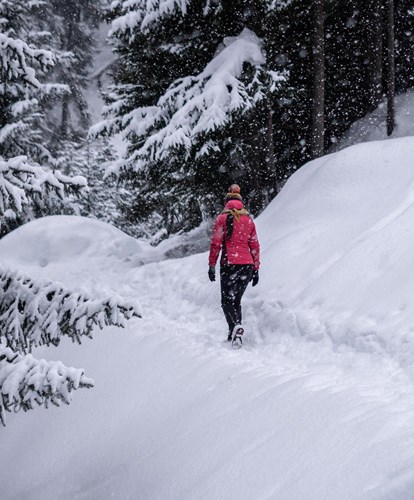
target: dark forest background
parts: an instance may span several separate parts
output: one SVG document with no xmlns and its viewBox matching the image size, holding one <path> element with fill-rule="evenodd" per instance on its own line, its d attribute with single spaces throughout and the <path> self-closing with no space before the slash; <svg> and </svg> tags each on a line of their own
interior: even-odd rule
<svg viewBox="0 0 414 500">
<path fill-rule="evenodd" d="M 0 99 L 0 157 L 6 161 L 19 155 L 26 155 L 32 163 L 70 175 L 84 175 L 91 186 L 88 195 L 51 201 L 36 200 L 30 211 L 13 218 L 2 216 L 3 233 L 31 218 L 53 213 L 74 213 L 100 218 L 136 236 L 169 235 L 196 227 L 220 209 L 226 187 L 235 181 L 240 184 L 248 206 L 257 216 L 277 194 L 289 176 L 308 161 L 323 155 L 338 142 L 354 122 L 380 106 L 384 113 L 387 134 L 391 137 L 397 122 L 395 116 L 395 95 L 409 90 L 414 84 L 414 0 L 326 0 L 258 1 L 236 0 L 229 2 L 197 0 L 187 1 L 187 11 L 172 11 L 144 29 L 138 21 L 127 29 L 112 29 L 107 42 L 112 45 L 113 57 L 103 71 L 109 84 L 100 89 L 92 63 L 98 50 L 97 33 L 104 23 L 111 29 L 110 23 L 141 9 L 138 2 L 80 0 L 76 2 L 57 0 L 27 2 L 0 0 L 1 32 L 34 48 L 52 50 L 55 60 L 50 68 L 40 64 L 36 73 L 43 85 L 42 89 L 10 80 L 6 67 L 2 69 Z M 238 36 L 247 27 L 261 39 L 266 61 L 263 74 L 283 74 L 284 82 L 272 89 L 264 77 L 260 84 L 264 98 L 251 108 L 233 114 L 226 125 L 197 138 L 197 143 L 185 150 L 177 148 L 161 161 L 147 158 L 138 170 L 129 159 L 158 128 L 153 126 L 138 134 L 127 117 L 135 110 L 154 106 L 177 79 L 199 74 L 213 58 L 225 38 Z M 93 83 L 109 108 L 98 133 L 89 134 L 91 121 L 84 89 Z M 127 151 L 123 164 L 110 137 L 123 132 Z M 203 142 L 213 141 L 218 147 L 205 156 L 196 154 Z M 252 66 L 246 65 L 240 78 L 247 85 L 254 78 Z M 105 169 L 115 164 L 122 166 L 111 170 L 118 174 L 104 178 Z M 114 127 L 110 119 L 118 119 L 118 126 Z"/>
</svg>

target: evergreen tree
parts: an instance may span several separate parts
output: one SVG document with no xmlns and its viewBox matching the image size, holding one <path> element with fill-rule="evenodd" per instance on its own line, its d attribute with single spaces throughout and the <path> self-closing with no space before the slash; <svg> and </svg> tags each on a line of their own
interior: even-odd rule
<svg viewBox="0 0 414 500">
<path fill-rule="evenodd" d="M 403 92 L 413 87 L 414 83 L 414 73 L 412 69 L 414 62 L 414 0 L 395 0 L 395 59 L 396 92 Z"/>
<path fill-rule="evenodd" d="M 0 122 L 0 163 L 2 167 L 0 181 L 2 188 L 2 200 L 0 204 L 0 232 L 3 234 L 20 223 L 31 218 L 33 214 L 41 210 L 48 204 L 61 200 L 68 194 L 77 192 L 86 187 L 85 178 L 69 178 L 57 170 L 53 172 L 46 167 L 55 162 L 47 147 L 47 139 L 48 129 L 40 103 L 56 91 L 60 91 L 63 86 L 47 83 L 42 83 L 38 76 L 43 77 L 55 61 L 53 53 L 43 49 L 37 49 L 19 36 L 25 36 L 28 40 L 41 38 L 41 34 L 35 30 L 36 24 L 31 25 L 32 15 L 31 10 L 42 6 L 44 2 L 34 2 L 27 6 L 25 2 L 18 1 L 11 3 L 6 0 L 0 0 L 0 73 L 1 77 L 0 92 Z M 45 168 L 40 163 L 47 164 Z"/>
<path fill-rule="evenodd" d="M 393 53 L 387 50 L 386 9 L 387 3 L 383 0 L 370 0 L 366 2 L 355 0 L 344 0 L 340 2 L 329 0 L 324 0 L 325 16 L 325 140 L 324 151 L 340 138 L 353 122 L 361 118 L 379 106 L 387 91 L 386 84 L 387 54 Z M 300 117 L 300 130 L 310 130 L 310 139 L 313 130 L 311 110 L 313 83 L 312 66 L 311 15 L 313 2 L 309 0 L 301 0 L 291 5 L 279 19 L 279 27 L 284 31 L 279 38 L 282 42 L 280 46 L 283 63 L 281 67 L 289 67 L 289 85 L 293 90 L 292 95 L 293 106 L 289 117 L 290 125 L 285 136 L 286 152 L 297 152 L 291 155 L 288 161 L 296 165 L 288 166 L 287 171 L 296 168 L 312 156 L 311 140 L 300 138 L 300 144 L 303 148 L 298 147 L 297 133 L 299 126 L 296 115 Z M 395 86 L 398 91 L 406 90 L 412 86 L 413 73 L 410 66 L 413 57 L 412 50 L 412 29 L 410 17 L 414 4 L 413 0 L 395 0 L 395 42 L 389 46 L 395 48 Z"/>
<path fill-rule="evenodd" d="M 68 177 L 57 171 L 53 174 L 41 167 L 29 164 L 26 157 L 20 156 L 6 161 L 0 158 L 0 234 L 5 234 L 26 220 L 31 219 L 34 214 L 47 204 L 54 203 L 57 199 L 62 201 L 68 196 L 73 195 L 87 186 L 84 177 Z"/>
<path fill-rule="evenodd" d="M 133 236 L 147 234 L 143 226 L 138 233 L 135 226 L 125 217 L 123 207 L 131 205 L 132 193 L 125 182 L 121 187 L 115 175 L 106 175 L 106 168 L 113 164 L 117 159 L 114 149 L 106 138 L 91 140 L 70 140 L 62 141 L 57 162 L 57 168 L 61 168 L 64 173 L 86 178 L 88 190 L 82 197 L 71 196 L 66 199 L 63 209 L 63 213 L 80 215 L 95 218 L 113 225 Z M 62 207 L 60 207 L 59 213 L 62 213 Z"/>
<path fill-rule="evenodd" d="M 276 193 L 278 184 L 309 159 L 324 152 L 343 135 L 353 122 L 379 106 L 387 91 L 387 57 L 395 48 L 395 87 L 398 92 L 410 88 L 414 77 L 411 67 L 413 56 L 412 31 L 413 0 L 394 0 L 395 8 L 386 10 L 390 3 L 384 0 L 342 0 L 324 0 L 317 3 L 324 11 L 324 31 L 319 29 L 318 45 L 314 38 L 314 3 L 310 0 L 237 2 L 190 0 L 178 1 L 162 0 L 147 2 L 118 0 L 112 3 L 112 39 L 119 58 L 105 114 L 106 120 L 94 130 L 94 134 L 122 134 L 129 146 L 126 157 L 112 168 L 135 184 L 136 197 L 128 215 L 137 220 L 157 221 L 157 228 L 166 227 L 169 232 L 194 227 L 220 203 L 223 186 L 232 181 L 240 182 L 252 209 L 259 211 Z M 261 99 L 254 98 L 253 107 L 246 98 L 235 112 L 222 107 L 226 117 L 219 126 L 212 120 L 212 128 L 203 130 L 198 124 L 203 106 L 191 107 L 191 91 L 206 103 L 200 80 L 215 59 L 228 49 L 223 40 L 239 36 L 246 27 L 260 40 L 263 63 L 245 61 L 237 78 L 248 96 L 254 82 Z M 386 13 L 395 13 L 395 42 L 387 43 Z M 271 75 L 283 76 L 285 80 L 276 82 Z M 317 48 L 323 41 L 325 55 Z M 263 72 L 259 78 L 256 73 L 259 66 Z M 176 126 L 181 117 L 183 126 Z"/>
<path fill-rule="evenodd" d="M 47 102 L 63 95 L 68 91 L 67 87 L 45 81 L 45 76 L 56 61 L 55 55 L 49 50 L 34 48 L 40 45 L 47 48 L 51 35 L 43 30 L 42 14 L 44 10 L 44 2 L 37 0 L 28 3 L 23 0 L 0 0 L 0 50 L 3 57 L 0 63 L 0 156 L 6 159 L 25 154 L 32 162 L 53 166 L 53 158 L 48 148 L 48 144 L 51 134 L 44 112 Z"/>
<path fill-rule="evenodd" d="M 88 83 L 88 75 L 90 71 L 94 46 L 93 36 L 102 16 L 104 1 L 84 0 L 74 3 L 55 0 L 48 2 L 37 0 L 31 2 L 0 0 L 0 28 L 4 41 L 1 45 L 8 57 L 3 62 L 2 84 L 0 88 L 0 155 L 6 160 L 18 155 L 27 157 L 30 164 L 54 172 L 61 170 L 67 175 L 79 175 L 80 171 L 74 166 L 75 158 L 84 157 L 82 175 L 91 178 L 103 175 L 100 160 L 104 161 L 107 151 L 105 147 L 103 154 L 95 155 L 91 164 L 87 164 L 90 149 L 86 140 L 87 130 L 90 124 L 87 106 L 83 93 Z M 79 213 L 95 216 L 86 210 L 97 211 L 96 216 L 103 217 L 103 209 L 99 204 L 92 201 L 97 190 L 92 190 L 86 199 L 76 199 L 72 191 L 72 196 L 63 202 L 62 196 L 34 196 L 21 212 L 11 220 L 3 217 L 2 234 L 32 218 L 46 215 L 64 213 Z M 115 183 L 109 181 L 109 187 L 102 181 L 99 186 L 105 189 L 106 210 L 105 219 L 112 222 L 118 213 L 110 214 L 119 197 L 115 192 Z M 22 72 L 21 76 L 9 74 L 11 66 Z M 76 153 L 74 159 L 67 154 L 69 150 Z M 114 203 L 108 203 L 111 195 L 115 195 Z M 20 61 L 19 50 L 25 58 Z M 43 49 L 35 49 L 37 43 Z M 81 144 L 86 146 L 82 152 Z"/>
<path fill-rule="evenodd" d="M 371 75 L 370 82 L 370 111 L 375 110 L 379 105 L 382 99 L 383 59 L 383 21 L 384 11 L 383 0 L 370 0 L 368 7 L 372 14 L 372 20 L 365 16 L 365 23 L 368 25 L 366 30 L 368 43 L 368 50 L 371 55 L 370 71 Z"/>
<path fill-rule="evenodd" d="M 53 35 L 53 48 L 58 57 L 51 73 L 53 79 L 66 85 L 69 91 L 60 98 L 54 100 L 47 112 L 49 126 L 53 133 L 50 147 L 56 159 L 55 168 L 59 168 L 67 175 L 83 175 L 88 181 L 89 191 L 80 198 L 72 197 L 63 204 L 51 205 L 47 208 L 49 214 L 66 213 L 94 217 L 118 226 L 125 231 L 125 227 L 119 206 L 131 195 L 126 188 L 119 188 L 113 176 L 105 177 L 104 170 L 107 163 L 116 159 L 107 141 L 95 141 L 87 140 L 87 132 L 90 125 L 90 116 L 85 92 L 91 84 L 92 57 L 97 48 L 96 34 L 104 15 L 106 0 L 82 0 L 75 2 L 69 2 L 62 0 L 51 0 L 49 7 L 52 15 L 49 22 Z M 128 230 L 131 234 L 131 228 L 128 224 Z"/>
<path fill-rule="evenodd" d="M 53 76 L 56 81 L 67 85 L 68 91 L 61 99 L 53 102 L 53 108 L 49 114 L 51 126 L 55 131 L 55 142 L 60 143 L 65 140 L 84 138 L 90 125 L 90 118 L 87 104 L 83 92 L 89 84 L 88 78 L 92 63 L 92 54 L 96 47 L 95 34 L 103 15 L 103 2 L 98 0 L 78 0 L 74 2 L 69 2 L 65 0 L 51 0 L 49 6 L 51 16 L 49 21 L 53 36 L 53 47 L 57 55 L 57 61 L 53 69 Z"/>
<path fill-rule="evenodd" d="M 387 41 L 386 48 L 387 46 L 386 55 L 386 82 L 387 104 L 387 134 L 389 137 L 393 133 L 395 126 L 395 13 L 394 0 L 386 0 L 386 33 Z"/>
<path fill-rule="evenodd" d="M 139 1 L 113 2 L 112 36 L 119 54 L 119 68 L 115 75 L 115 84 L 108 98 L 109 104 L 105 112 L 106 120 L 93 129 L 93 135 L 122 133 L 129 145 L 127 158 L 115 164 L 113 170 L 136 180 L 137 194 L 133 209 L 141 221 L 155 217 L 170 233 L 194 227 L 210 214 L 222 196 L 224 186 L 234 180 L 240 182 L 256 204 L 255 209 L 262 208 L 275 188 L 275 174 L 269 170 L 268 150 L 275 145 L 267 130 L 274 125 L 269 119 L 273 107 L 278 105 L 275 95 L 280 91 L 284 76 L 267 65 L 265 33 L 262 20 L 270 18 L 279 2 L 205 2 L 201 1 L 171 2 L 161 0 L 147 5 Z"/>
</svg>

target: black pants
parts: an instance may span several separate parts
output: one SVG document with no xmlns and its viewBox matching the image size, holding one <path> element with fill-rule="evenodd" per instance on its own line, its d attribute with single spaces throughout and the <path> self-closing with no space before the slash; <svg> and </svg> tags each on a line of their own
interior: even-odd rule
<svg viewBox="0 0 414 500">
<path fill-rule="evenodd" d="M 236 324 L 241 324 L 242 320 L 241 301 L 243 295 L 246 289 L 248 284 L 251 280 L 253 273 L 253 265 L 225 265 L 220 268 L 221 286 L 221 305 L 227 322 L 229 327 L 229 332 L 231 332 Z"/>
</svg>

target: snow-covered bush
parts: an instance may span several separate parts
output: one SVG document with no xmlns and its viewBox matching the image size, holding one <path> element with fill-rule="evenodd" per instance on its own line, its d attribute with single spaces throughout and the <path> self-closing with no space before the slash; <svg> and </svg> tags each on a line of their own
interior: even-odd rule
<svg viewBox="0 0 414 500">
<path fill-rule="evenodd" d="M 5 411 L 29 410 L 38 405 L 58 404 L 60 400 L 69 404 L 72 390 L 82 387 L 92 387 L 93 381 L 85 377 L 83 370 L 68 368 L 60 362 L 48 362 L 36 359 L 30 354 L 33 347 L 54 345 L 58 345 L 62 336 L 66 336 L 79 343 L 85 335 L 91 339 L 93 326 L 101 328 L 107 325 L 124 326 L 127 319 L 141 315 L 137 304 L 117 297 L 105 299 L 95 299 L 84 291 L 71 291 L 57 283 L 35 280 L 21 273 L 0 267 L 0 418 L 5 426 Z"/>
</svg>

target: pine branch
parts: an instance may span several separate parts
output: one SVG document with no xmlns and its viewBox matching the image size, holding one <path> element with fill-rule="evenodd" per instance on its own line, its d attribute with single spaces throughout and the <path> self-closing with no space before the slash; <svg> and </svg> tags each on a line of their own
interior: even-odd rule
<svg viewBox="0 0 414 500">
<path fill-rule="evenodd" d="M 6 412 L 22 410 L 27 411 L 42 405 L 47 408 L 51 403 L 57 406 L 62 402 L 69 404 L 72 396 L 72 391 L 81 388 L 89 388 L 94 385 L 93 381 L 85 376 L 83 370 L 66 367 L 63 363 L 36 359 L 31 354 L 21 355 L 6 347 L 0 343 L 0 419 L 3 425 L 6 426 Z"/>
<path fill-rule="evenodd" d="M 268 5 L 267 7 L 270 12 L 276 10 L 276 11 L 284 9 L 292 3 L 292 0 L 265 0 Z"/>
<path fill-rule="evenodd" d="M 143 2 L 140 0 L 131 0 L 125 1 L 115 0 L 110 7 L 114 10 L 120 8 L 122 13 L 112 24 L 112 29 L 109 36 L 118 36 L 122 34 L 130 35 L 133 39 L 134 31 L 138 27 L 143 32 L 147 31 L 159 23 L 163 19 L 176 13 L 185 16 L 187 12 L 187 8 L 191 0 L 154 0 L 150 2 Z M 205 0 L 206 6 L 210 0 Z"/>
<path fill-rule="evenodd" d="M 6 82 L 12 80 L 21 79 L 32 86 L 37 87 L 41 86 L 35 75 L 35 71 L 28 63 L 29 60 L 31 64 L 39 64 L 42 69 L 46 69 L 54 64 L 54 59 L 53 55 L 50 51 L 39 49 L 33 49 L 27 44 L 21 40 L 11 38 L 3 33 L 0 33 L 0 52 L 1 56 L 0 63 L 0 72 L 1 80 Z"/>
<path fill-rule="evenodd" d="M 63 199 L 66 195 L 76 193 L 82 189 L 86 189 L 86 179 L 82 177 L 77 177 L 71 178 L 62 174 L 58 171 L 52 172 L 41 167 L 28 164 L 26 156 L 19 156 L 6 161 L 0 159 L 0 214 L 5 214 L 6 210 L 9 214 L 17 215 L 23 211 L 24 207 L 30 203 L 34 196 L 48 196 L 52 193 Z"/>
<path fill-rule="evenodd" d="M 135 317 L 141 317 L 137 304 L 130 301 L 126 301 L 119 297 L 115 297 L 103 300 L 93 298 L 87 293 L 83 291 L 69 291 L 60 284 L 47 281 L 35 280 L 18 272 L 4 269 L 0 267 L 0 338 L 6 346 L 22 354 L 29 353 L 33 347 L 44 345 L 58 345 L 63 334 L 80 344 L 83 336 L 92 338 L 92 330 L 95 325 L 101 328 L 108 325 L 124 327 L 126 320 Z"/>
</svg>

